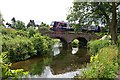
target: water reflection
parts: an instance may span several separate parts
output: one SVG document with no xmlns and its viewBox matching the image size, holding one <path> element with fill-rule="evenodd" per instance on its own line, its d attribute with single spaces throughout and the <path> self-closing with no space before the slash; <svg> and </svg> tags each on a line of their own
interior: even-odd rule
<svg viewBox="0 0 120 80">
<path fill-rule="evenodd" d="M 53 57 L 53 60 L 50 66 L 53 74 L 54 74 L 54 75 L 63 73 L 67 72 L 74 71 L 77 69 L 81 68 L 85 65 L 86 65 L 87 62 L 89 62 L 89 58 L 90 58 L 89 54 L 87 54 L 87 49 L 85 48 L 78 48 L 80 49 L 76 48 L 71 48 L 66 50 L 65 48 L 59 48 L 60 50 L 60 54 L 57 55 Z"/>
<path fill-rule="evenodd" d="M 40 77 L 43 78 L 75 78 L 73 77 L 77 75 L 75 74 L 79 74 L 80 76 L 81 72 L 81 69 L 77 69 L 76 71 L 67 72 L 62 74 L 54 75 L 52 74 L 50 66 L 46 66 L 45 70 L 43 72 Z"/>
<path fill-rule="evenodd" d="M 60 48 L 62 45 L 62 43 L 55 43 L 55 44 L 52 51 L 54 52 L 54 56 L 58 55 L 59 53 L 60 55 Z M 72 47 L 72 54 L 76 54 L 78 50 L 78 47 Z M 69 52 L 70 50 L 71 46 L 70 48 L 69 46 Z M 71 52 L 70 51 L 70 53 L 71 53 Z"/>
<path fill-rule="evenodd" d="M 85 48 L 74 48 L 70 47 L 66 49 L 62 47 L 60 47 L 59 43 L 56 43 L 53 48 L 53 51 L 54 57 L 52 57 L 40 58 L 39 56 L 29 59 L 25 61 L 23 61 L 17 62 L 12 64 L 11 68 L 14 69 L 22 68 L 26 70 L 30 71 L 31 74 L 37 77 L 50 78 L 50 77 L 52 78 L 57 77 L 55 78 L 60 77 L 64 78 L 62 77 L 71 78 L 75 76 L 73 75 L 80 74 L 81 74 L 80 71 L 78 69 L 82 68 L 82 66 L 86 64 L 89 60 L 90 57 L 88 53 L 87 55 L 87 49 Z M 35 75 L 40 75 L 38 76 Z M 79 71 L 79 73 L 77 72 Z"/>
<path fill-rule="evenodd" d="M 27 78 L 51 78 L 51 80 L 54 80 L 53 78 L 66 78 L 66 79 L 69 78 L 68 80 L 73 80 L 73 79 L 70 79 L 70 78 L 74 78 L 74 76 L 76 76 L 77 74 L 81 75 L 81 71 L 82 71 L 82 69 L 77 69 L 76 71 L 70 71 L 70 72 L 62 73 L 62 74 L 53 75 L 50 66 L 46 66 L 43 72 L 41 75 L 34 75 L 34 76 L 28 75 Z M 55 80 L 56 80 L 56 79 Z"/>
<path fill-rule="evenodd" d="M 78 47 L 76 48 L 72 47 L 72 54 L 73 54 L 77 53 L 78 49 Z"/>
<path fill-rule="evenodd" d="M 59 44 L 60 43 L 55 43 L 54 47 L 53 45 L 53 50 L 52 51 L 54 52 L 54 56 L 58 55 L 60 53 Z"/>
</svg>

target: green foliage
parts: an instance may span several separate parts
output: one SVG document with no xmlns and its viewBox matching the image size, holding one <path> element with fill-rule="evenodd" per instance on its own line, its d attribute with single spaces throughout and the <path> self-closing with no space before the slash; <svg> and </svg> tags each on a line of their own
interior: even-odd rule
<svg viewBox="0 0 120 80">
<path fill-rule="evenodd" d="M 119 67 L 120 65 L 120 34 L 118 37 L 118 48 L 119 52 L 118 59 Z"/>
<path fill-rule="evenodd" d="M 2 52 L 0 56 L 0 58 L 2 61 L 2 62 L 6 63 L 10 63 L 10 61 L 8 57 L 10 56 L 6 55 L 9 53 L 7 52 Z"/>
<path fill-rule="evenodd" d="M 118 57 L 118 51 L 117 47 L 113 46 L 109 46 L 109 47 L 102 48 L 96 55 L 91 57 L 90 62 L 90 64 L 88 64 L 86 70 L 83 70 L 83 74 L 82 77 L 85 78 L 108 78 L 106 79 L 110 78 L 113 78 L 114 80 L 115 76 L 115 72 L 116 73 L 118 69 L 118 65 L 117 60 L 118 60 L 117 55 Z"/>
<path fill-rule="evenodd" d="M 4 52 L 8 52 L 6 53 L 7 57 L 11 60 L 9 61 L 15 61 L 24 60 L 30 57 L 31 56 L 35 55 L 36 52 L 34 48 L 33 43 L 30 41 L 31 40 L 25 37 L 23 37 L 17 36 L 17 37 L 9 39 L 4 41 L 5 40 L 3 39 L 4 42 L 3 43 L 2 48 L 3 46 L 2 51 Z"/>
<path fill-rule="evenodd" d="M 35 27 L 30 26 L 29 28 L 28 26 L 27 32 L 28 30 L 29 37 L 31 37 L 36 33 L 38 32 L 33 28 Z"/>
<path fill-rule="evenodd" d="M 38 27 L 39 32 L 41 33 L 45 33 L 50 31 L 48 27 Z"/>
<path fill-rule="evenodd" d="M 79 40 L 75 39 L 74 41 L 73 39 L 72 45 L 73 47 L 77 47 L 79 44 Z"/>
<path fill-rule="evenodd" d="M 31 26 L 35 28 L 36 26 L 35 22 L 33 21 L 35 20 L 30 20 L 28 24 L 27 23 L 27 28 Z"/>
<path fill-rule="evenodd" d="M 38 29 L 40 33 L 43 33 L 51 31 L 49 29 L 49 25 L 47 25 L 47 24 L 42 22 L 41 25 L 39 25 Z"/>
<path fill-rule="evenodd" d="M 39 27 L 48 27 L 50 26 L 45 23 L 43 21 Z"/>
<path fill-rule="evenodd" d="M 26 76 L 30 73 L 27 71 L 22 70 L 24 69 L 19 69 L 15 70 L 11 70 L 11 71 L 14 76 L 13 78 L 17 79 L 18 78 L 23 78 L 21 77 Z"/>
<path fill-rule="evenodd" d="M 120 34 L 118 37 L 118 46 L 120 50 Z"/>
<path fill-rule="evenodd" d="M 0 11 L 0 27 L 1 27 L 5 24 L 3 22 L 4 20 L 2 15 Z"/>
<path fill-rule="evenodd" d="M 101 48 L 106 47 L 110 45 L 111 45 L 111 41 L 109 40 L 96 40 L 88 42 L 88 48 L 91 54 L 93 54 L 93 55 L 97 53 Z"/>
<path fill-rule="evenodd" d="M 24 22 L 23 22 L 19 20 L 16 21 L 14 17 L 11 21 L 12 21 L 11 28 L 13 28 L 19 30 L 25 30 L 26 27 Z"/>
<path fill-rule="evenodd" d="M 17 80 L 15 79 L 22 78 L 24 76 L 28 75 L 29 72 L 25 71 L 22 70 L 24 69 L 20 69 L 14 70 L 9 69 L 9 65 L 7 64 L 1 63 L 2 71 L 2 79 L 6 79 L 7 80 L 9 78 L 13 79 L 11 80 Z"/>
<path fill-rule="evenodd" d="M 49 52 L 51 52 L 53 44 L 53 40 L 50 38 L 46 36 L 41 36 L 41 34 L 39 33 L 34 29 L 30 27 L 29 28 L 27 31 L 20 30 L 16 30 L 11 28 L 4 29 L 6 28 L 2 28 L 2 36 L 1 34 L 0 38 L 3 40 L 0 42 L 2 46 L 2 51 L 4 52 L 4 56 L 8 56 L 6 57 L 11 61 L 15 61 L 24 60 L 34 55 L 36 55 L 36 53 L 40 55 L 47 54 Z"/>
<path fill-rule="evenodd" d="M 75 25 L 79 25 L 79 27 L 76 26 L 77 30 L 78 29 L 82 26 L 88 26 L 92 24 L 94 22 L 95 25 L 99 25 L 100 23 L 100 22 L 104 25 L 106 26 L 111 20 L 112 14 L 111 16 L 113 8 L 112 3 L 100 2 L 102 3 L 98 2 L 94 3 L 95 2 L 78 2 L 79 1 L 77 0 L 77 2 L 74 2 L 73 1 L 73 6 L 71 7 L 68 15 L 67 16 L 67 20 L 73 24 Z M 118 13 L 116 9 L 116 12 L 115 12 L 117 15 L 117 19 L 116 19 L 118 23 L 120 22 L 119 17 L 120 19 L 119 12 Z M 120 4 L 116 2 L 115 4 L 118 5 L 116 4 Z M 116 7 L 114 8 L 118 9 Z"/>
<path fill-rule="evenodd" d="M 2 77 L 2 79 L 7 80 L 9 78 L 13 78 L 11 79 L 16 80 L 18 78 L 22 78 L 23 74 L 24 76 L 28 75 L 29 72 L 25 71 L 23 71 L 23 69 L 12 70 L 9 68 L 10 64 L 6 64 L 5 61 L 6 63 L 5 59 L 8 60 L 6 56 L 3 55 L 6 53 L 2 53 L 1 55 L 0 53 L 0 77 Z M 4 57 L 4 58 L 3 59 L 3 57 Z"/>
<path fill-rule="evenodd" d="M 10 36 L 15 34 L 15 29 L 9 28 L 1 28 L 1 31 L 2 35 L 9 35 Z"/>
<path fill-rule="evenodd" d="M 22 30 L 18 30 L 15 32 L 15 36 L 17 36 L 28 37 L 29 35 L 27 31 Z"/>
<path fill-rule="evenodd" d="M 43 59 L 37 64 L 33 64 L 31 68 L 30 73 L 32 73 L 32 75 L 41 75 L 41 74 L 45 68 L 45 67 L 51 63 L 52 59 L 50 57 L 48 58 L 48 57 Z"/>
<path fill-rule="evenodd" d="M 25 31 L 21 30 L 16 30 L 12 28 L 1 28 L 1 31 L 2 35 L 6 35 L 13 38 L 17 36 L 23 36 L 28 37 L 29 34 Z"/>
<path fill-rule="evenodd" d="M 60 40 L 61 39 L 53 39 L 54 42 L 58 42 L 59 44 Z"/>
<path fill-rule="evenodd" d="M 53 43 L 53 40 L 50 38 L 46 36 L 42 36 L 40 35 L 42 34 L 38 33 L 34 35 L 35 36 L 31 38 L 32 41 L 36 50 L 37 50 L 37 54 L 39 55 L 43 55 L 49 53 L 47 52 L 51 52 Z"/>
<path fill-rule="evenodd" d="M 94 23 L 97 27 L 100 23 L 101 24 L 105 26 L 106 26 L 110 27 L 108 28 L 111 34 L 111 38 L 113 43 L 116 44 L 117 42 L 117 26 L 119 25 L 120 21 L 119 19 L 120 17 L 118 10 L 117 6 L 118 7 L 120 5 L 119 2 L 113 2 L 115 3 L 109 2 L 110 3 L 104 2 L 95 2 L 97 3 L 91 2 L 73 2 L 73 6 L 71 7 L 70 12 L 67 17 L 67 20 L 73 24 L 75 24 L 80 25 L 78 26 L 80 27 L 76 26 L 76 29 L 81 29 L 79 28 L 83 26 L 88 27 Z"/>
<path fill-rule="evenodd" d="M 108 34 L 107 32 L 102 32 L 100 33 L 94 33 L 98 36 L 102 36 L 101 37 L 105 35 L 109 35 Z"/>
<path fill-rule="evenodd" d="M 19 20 L 18 19 L 15 23 L 15 29 L 22 30 L 26 29 L 25 28 L 25 23 Z"/>
<path fill-rule="evenodd" d="M 35 55 L 42 55 L 42 56 L 48 53 L 49 51 L 49 54 L 52 50 L 53 44 L 54 41 L 50 38 L 47 36 L 41 36 L 41 34 L 39 33 L 34 29 L 30 27 L 29 28 L 29 29 L 25 31 L 21 30 L 16 30 L 12 28 L 0 28 L 0 32 L 3 34 L 0 34 L 0 45 L 3 45 L 1 46 L 0 46 L 0 50 L 2 53 L 0 55 L 0 60 L 1 58 L 0 64 L 2 64 L 0 68 L 2 67 L 2 73 L 0 75 L 2 74 L 2 77 L 5 79 L 9 77 L 13 77 L 11 78 L 15 79 L 19 77 L 23 77 L 21 76 L 26 75 L 28 74 L 28 72 L 24 72 L 23 69 L 15 70 L 13 70 L 9 69 L 9 65 L 7 65 L 11 62 L 23 60 L 25 60 Z M 49 59 L 47 59 L 43 61 L 43 64 L 45 64 L 49 63 L 48 60 Z M 48 54 L 47 56 L 49 56 Z"/>
<path fill-rule="evenodd" d="M 2 64 L 1 62 L 2 72 L 2 78 L 5 79 L 9 77 L 12 77 L 13 75 L 10 69 L 9 69 L 7 64 Z"/>
</svg>

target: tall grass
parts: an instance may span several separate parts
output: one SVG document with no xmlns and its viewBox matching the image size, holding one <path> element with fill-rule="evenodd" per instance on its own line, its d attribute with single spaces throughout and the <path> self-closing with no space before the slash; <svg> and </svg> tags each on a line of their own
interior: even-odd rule
<svg viewBox="0 0 120 80">
<path fill-rule="evenodd" d="M 111 45 L 111 41 L 109 40 L 96 40 L 88 42 L 88 48 L 90 52 L 90 54 L 95 55 L 101 48 L 106 47 L 110 45 Z"/>
<path fill-rule="evenodd" d="M 116 46 L 108 46 L 110 47 L 105 47 L 100 50 L 99 51 L 96 55 L 91 57 L 90 62 L 91 63 L 87 65 L 87 70 L 85 71 L 83 71 L 83 76 L 81 77 L 86 78 L 115 78 L 116 73 L 118 69 L 118 62 L 117 64 L 118 57 L 117 59 L 118 54 L 118 50 Z"/>
</svg>

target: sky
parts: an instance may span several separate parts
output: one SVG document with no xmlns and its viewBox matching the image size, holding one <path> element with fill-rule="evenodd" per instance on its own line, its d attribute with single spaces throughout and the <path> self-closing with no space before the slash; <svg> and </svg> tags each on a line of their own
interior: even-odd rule
<svg viewBox="0 0 120 80">
<path fill-rule="evenodd" d="M 10 22 L 10 20 L 14 17 L 17 19 L 15 20 L 20 20 L 26 23 L 26 24 L 28 23 L 30 19 L 35 20 L 35 22 L 39 24 L 40 22 L 44 22 L 48 24 L 49 24 L 53 21 L 66 21 L 66 16 L 68 13 L 69 9 L 72 5 L 73 0 L 0 0 L 0 11 L 2 14 L 5 21 L 6 22 Z"/>
<path fill-rule="evenodd" d="M 11 22 L 11 20 L 14 16 L 16 19 L 16 20 L 20 20 L 26 23 L 26 24 L 28 23 L 30 19 L 35 20 L 35 23 L 40 24 L 40 22 L 44 22 L 48 24 L 49 24 L 53 21 L 66 21 L 66 19 L 69 9 L 72 5 L 72 2 L 75 0 L 0 0 L 0 11 L 2 14 L 5 21 L 6 22 Z"/>
</svg>

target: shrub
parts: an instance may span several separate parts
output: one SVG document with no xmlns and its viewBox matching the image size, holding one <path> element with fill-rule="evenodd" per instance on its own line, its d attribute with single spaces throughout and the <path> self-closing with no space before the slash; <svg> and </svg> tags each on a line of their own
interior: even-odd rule
<svg viewBox="0 0 120 80">
<path fill-rule="evenodd" d="M 96 40 L 88 42 L 88 48 L 91 54 L 94 54 L 98 52 L 101 48 L 106 47 L 110 45 L 111 45 L 111 41 L 109 40 Z"/>
<path fill-rule="evenodd" d="M 109 46 L 109 47 L 102 48 L 96 55 L 91 57 L 90 62 L 91 63 L 87 65 L 86 71 L 83 71 L 83 76 L 81 77 L 86 78 L 115 78 L 115 73 L 116 73 L 118 69 L 118 65 L 117 61 L 118 59 L 117 58 L 118 54 L 118 50 L 117 47 L 113 46 Z"/>
<path fill-rule="evenodd" d="M 9 65 L 8 64 L 0 63 L 2 68 L 2 72 L 1 70 L 2 74 L 2 79 L 4 80 L 8 80 L 8 77 L 10 79 L 11 77 L 11 80 L 17 80 L 19 79 L 17 78 L 22 79 L 22 77 L 28 75 L 29 72 L 25 71 L 22 69 L 13 70 L 9 69 Z"/>
<path fill-rule="evenodd" d="M 53 39 L 54 42 L 56 42 L 60 43 L 60 39 Z"/>
<path fill-rule="evenodd" d="M 15 34 L 15 36 L 19 36 L 28 37 L 29 35 L 27 31 L 19 30 L 17 30 Z"/>
<path fill-rule="evenodd" d="M 27 70 L 26 72 L 22 70 L 24 69 L 11 70 L 9 67 L 10 65 L 4 63 L 3 57 L 2 59 L 3 54 L 0 54 L 0 76 L 2 79 L 3 80 L 7 80 L 8 78 L 12 78 L 12 80 L 17 80 L 17 78 L 22 78 L 23 74 L 24 76 L 28 75 L 28 74 Z"/>
<path fill-rule="evenodd" d="M 9 64 L 10 62 L 9 58 L 8 60 L 8 54 L 7 56 L 8 52 L 2 52 L 0 55 L 0 60 L 1 58 L 2 62 Z"/>
<path fill-rule="evenodd" d="M 118 49 L 119 51 L 118 60 L 119 66 L 120 64 L 120 34 L 118 37 Z"/>
<path fill-rule="evenodd" d="M 52 39 L 46 36 L 41 36 L 41 34 L 36 31 L 32 29 L 28 30 L 28 32 L 26 31 L 19 30 L 15 30 L 11 28 L 6 29 L 4 28 L 3 27 L 2 34 L 1 36 L 0 34 L 0 39 L 1 37 L 2 41 L 0 41 L 1 46 L 2 44 L 2 50 L 0 50 L 4 52 L 3 55 L 9 57 L 7 58 L 11 61 L 15 61 L 24 60 L 34 55 L 36 55 L 36 53 L 42 55 L 47 53 L 51 51 L 52 51 L 53 41 Z M 29 38 L 30 37 L 32 38 Z"/>
<path fill-rule="evenodd" d="M 38 27 L 39 32 L 41 33 L 45 33 L 50 31 L 48 27 Z"/>
<path fill-rule="evenodd" d="M 12 28 L 2 28 L 1 31 L 2 35 L 6 35 L 13 38 L 17 36 L 19 36 L 28 37 L 28 33 L 26 31 L 20 30 L 16 30 Z"/>
<path fill-rule="evenodd" d="M 79 44 L 79 40 L 75 39 L 74 41 L 73 39 L 72 45 L 73 47 L 77 47 Z"/>
<path fill-rule="evenodd" d="M 14 37 L 16 32 L 16 30 L 11 28 L 2 28 L 1 31 L 2 35 L 8 35 Z"/>
<path fill-rule="evenodd" d="M 36 32 L 37 34 L 37 30 L 35 29 L 34 28 L 34 27 L 30 26 L 30 28 L 29 26 L 27 30 L 29 34 L 29 37 L 32 37 Z"/>
<path fill-rule="evenodd" d="M 31 38 L 32 41 L 36 50 L 37 50 L 37 54 L 39 55 L 43 55 L 48 53 L 49 52 L 50 53 L 52 51 L 53 41 L 52 39 L 46 36 L 42 36 L 40 35 L 42 34 L 38 33 L 34 35 L 35 36 Z"/>
<path fill-rule="evenodd" d="M 11 61 L 15 61 L 24 60 L 30 57 L 31 56 L 35 55 L 36 52 L 35 51 L 33 44 L 30 40 L 31 39 L 29 39 L 25 37 L 24 37 L 16 36 L 18 37 L 8 39 L 4 41 L 3 40 L 2 49 L 3 52 L 8 52 L 6 54 L 10 60 Z"/>
</svg>

